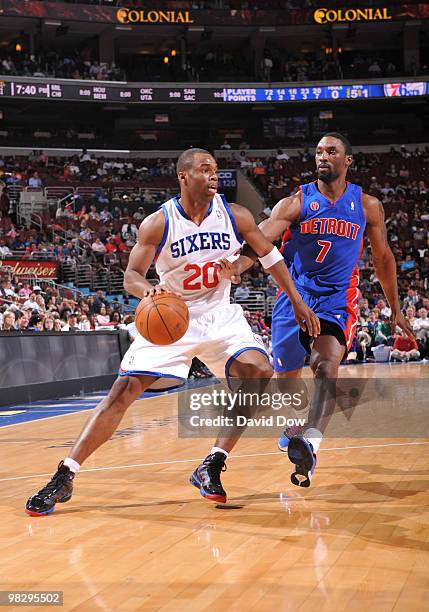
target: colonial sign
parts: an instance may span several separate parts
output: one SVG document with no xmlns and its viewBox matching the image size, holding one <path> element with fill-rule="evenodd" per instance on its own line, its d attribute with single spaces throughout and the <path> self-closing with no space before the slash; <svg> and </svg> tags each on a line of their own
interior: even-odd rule
<svg viewBox="0 0 429 612">
<path fill-rule="evenodd" d="M 362 21 L 370 22 L 369 21 L 391 20 L 392 16 L 389 12 L 389 8 L 361 8 L 335 9 L 319 8 L 314 11 L 314 20 L 318 23 L 322 24 L 347 22 Z"/>
<path fill-rule="evenodd" d="M 116 15 L 117 21 L 123 24 L 158 24 L 162 23 L 179 24 L 189 24 L 194 23 L 194 19 L 191 18 L 189 11 L 172 11 L 168 10 L 164 11 L 160 10 L 139 10 L 127 8 L 121 8 L 117 10 Z"/>
<path fill-rule="evenodd" d="M 58 263 L 54 261 L 32 260 L 2 259 L 0 259 L 0 274 L 3 267 L 7 267 L 10 272 L 15 276 L 29 276 L 48 279 L 54 279 L 58 277 Z"/>
</svg>

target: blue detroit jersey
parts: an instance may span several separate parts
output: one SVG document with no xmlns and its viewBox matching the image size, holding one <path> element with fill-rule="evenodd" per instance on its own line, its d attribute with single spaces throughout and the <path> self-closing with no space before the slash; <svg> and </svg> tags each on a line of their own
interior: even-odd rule
<svg viewBox="0 0 429 612">
<path fill-rule="evenodd" d="M 315 296 L 329 295 L 345 291 L 352 285 L 356 286 L 358 281 L 356 266 L 360 253 L 366 222 L 362 205 L 362 191 L 360 186 L 347 182 L 347 186 L 343 194 L 335 203 L 331 203 L 318 189 L 317 182 L 301 185 L 301 213 L 299 221 L 291 227 L 292 240 L 286 245 L 283 252 L 291 274 L 297 287 Z"/>
</svg>

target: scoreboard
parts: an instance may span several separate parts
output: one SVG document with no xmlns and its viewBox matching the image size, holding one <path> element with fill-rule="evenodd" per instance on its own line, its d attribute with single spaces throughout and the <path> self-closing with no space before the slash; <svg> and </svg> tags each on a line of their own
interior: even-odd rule
<svg viewBox="0 0 429 612">
<path fill-rule="evenodd" d="M 0 98 L 79 101 L 136 103 L 138 104 L 157 103 L 244 103 L 324 101 L 372 99 L 422 96 L 429 95 L 429 80 L 416 82 L 412 81 L 405 81 L 390 83 L 363 83 L 334 85 L 318 84 L 296 87 L 292 86 L 260 87 L 238 87 L 232 88 L 224 87 L 182 86 L 175 87 L 159 84 L 155 86 L 149 85 L 109 82 L 54 80 L 50 79 L 3 77 L 0 83 Z"/>
</svg>

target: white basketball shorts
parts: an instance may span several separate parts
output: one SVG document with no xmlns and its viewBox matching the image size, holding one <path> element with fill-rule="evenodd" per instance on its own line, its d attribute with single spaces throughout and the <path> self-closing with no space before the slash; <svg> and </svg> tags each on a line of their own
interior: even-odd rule
<svg viewBox="0 0 429 612">
<path fill-rule="evenodd" d="M 182 385 L 187 379 L 193 358 L 198 357 L 212 372 L 218 378 L 228 378 L 230 365 L 235 358 L 246 350 L 256 350 L 267 355 L 261 338 L 252 332 L 240 306 L 236 304 L 227 304 L 200 316 L 191 316 L 188 330 L 180 340 L 170 345 L 162 346 L 152 344 L 138 334 L 136 338 L 122 359 L 119 375 L 146 375 L 160 377 L 147 389 L 151 391 L 163 391 Z"/>
</svg>

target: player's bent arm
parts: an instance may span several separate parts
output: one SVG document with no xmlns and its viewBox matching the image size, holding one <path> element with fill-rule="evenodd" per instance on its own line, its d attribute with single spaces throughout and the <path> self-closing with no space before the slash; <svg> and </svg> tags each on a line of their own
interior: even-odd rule
<svg viewBox="0 0 429 612">
<path fill-rule="evenodd" d="M 366 219 L 366 230 L 371 246 L 373 263 L 376 275 L 379 280 L 390 306 L 391 310 L 399 310 L 400 307 L 398 294 L 396 264 L 394 256 L 389 246 L 387 236 L 384 211 L 382 203 L 375 197 L 363 194 L 362 200 Z"/>
<path fill-rule="evenodd" d="M 252 215 L 246 208 L 238 205 L 232 205 L 232 210 L 237 226 L 238 230 L 246 242 L 252 249 L 260 260 L 265 270 L 268 270 L 284 292 L 288 295 L 293 308 L 296 320 L 304 330 L 306 325 L 310 335 L 316 337 L 320 332 L 320 323 L 318 317 L 304 303 L 294 284 L 283 258 L 277 248 L 273 247 L 272 243 L 261 231 L 256 225 Z"/>
<path fill-rule="evenodd" d="M 259 224 L 259 228 L 265 237 L 272 243 L 281 238 L 287 228 L 299 219 L 301 208 L 301 201 L 299 193 L 281 200 L 274 206 L 270 217 Z M 242 255 L 236 263 L 237 273 L 241 273 L 245 270 L 252 266 L 257 258 L 257 255 L 249 244 L 245 244 L 243 250 Z"/>
<path fill-rule="evenodd" d="M 400 310 L 400 305 L 398 293 L 396 262 L 388 243 L 384 211 L 382 203 L 375 197 L 363 194 L 362 199 L 363 206 L 366 219 L 366 230 L 371 246 L 373 264 L 376 275 L 380 283 L 386 298 L 392 311 L 392 321 L 393 325 L 398 325 L 406 332 L 408 336 L 413 337 L 412 329 L 409 323 L 403 316 Z"/>
<path fill-rule="evenodd" d="M 159 211 L 147 217 L 141 224 L 138 233 L 137 244 L 132 248 L 124 278 L 124 286 L 125 290 L 136 297 L 143 298 L 153 287 L 146 279 L 146 274 L 150 266 L 154 259 L 157 247 L 161 243 L 165 226 L 165 221 L 163 211 Z"/>
</svg>

